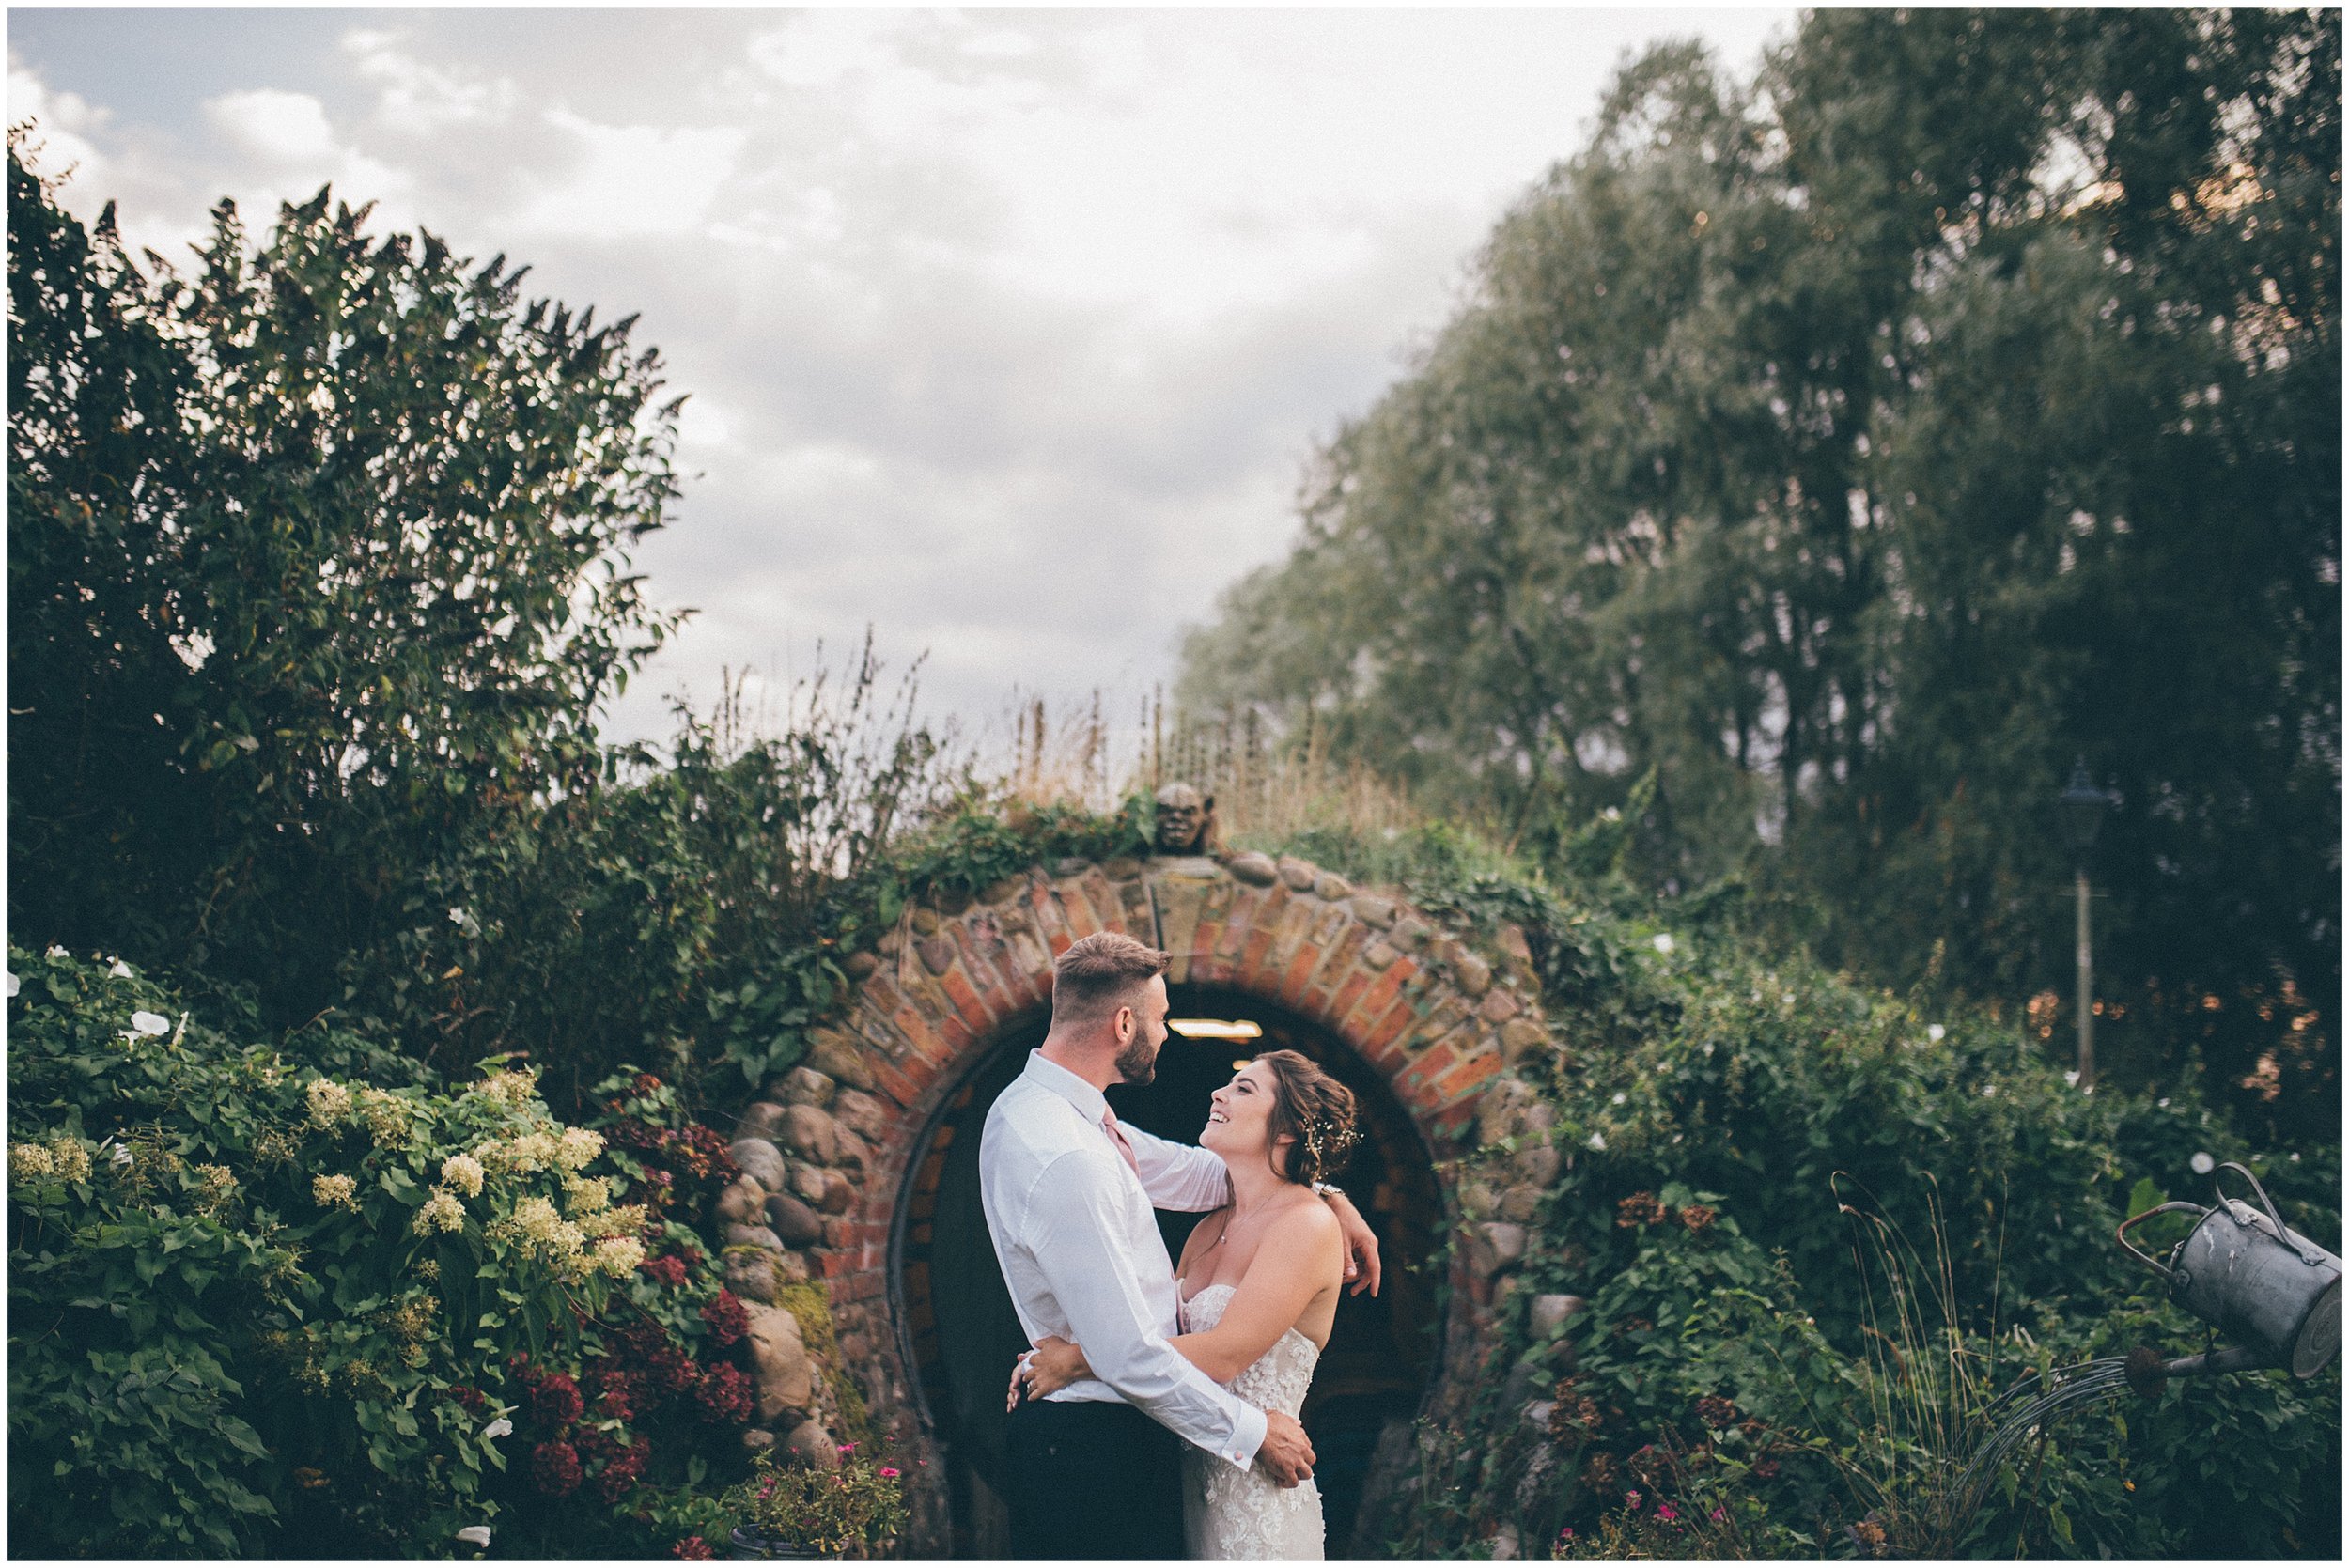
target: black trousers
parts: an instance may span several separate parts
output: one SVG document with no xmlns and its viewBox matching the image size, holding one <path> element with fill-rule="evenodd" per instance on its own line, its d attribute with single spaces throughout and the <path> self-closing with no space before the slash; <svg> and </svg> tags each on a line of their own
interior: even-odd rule
<svg viewBox="0 0 2349 1568">
<path fill-rule="evenodd" d="M 1123 1403 L 1025 1401 L 1007 1417 L 1009 1545 L 1015 1560 L 1182 1560 L 1185 1556 L 1181 1498 L 1180 1439 L 1138 1409 Z"/>
</svg>

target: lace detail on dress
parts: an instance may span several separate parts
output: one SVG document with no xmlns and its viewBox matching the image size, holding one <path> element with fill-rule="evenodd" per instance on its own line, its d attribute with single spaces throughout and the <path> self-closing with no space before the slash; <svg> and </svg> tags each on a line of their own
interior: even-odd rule
<svg viewBox="0 0 2349 1568">
<path fill-rule="evenodd" d="M 1219 1457 L 1187 1446 L 1184 1457 L 1187 1543 L 1193 1560 L 1321 1560 L 1325 1556 L 1322 1502 L 1315 1483 L 1311 1479 L 1293 1488 L 1281 1488 L 1258 1468 L 1240 1469 Z M 1231 1392 L 1257 1408 L 1299 1415 L 1320 1352 L 1309 1338 L 1291 1327 L 1260 1358 L 1225 1385 Z M 1236 1293 L 1234 1285 L 1214 1284 L 1205 1287 L 1182 1308 L 1183 1332 L 1206 1332 L 1213 1327 Z"/>
</svg>

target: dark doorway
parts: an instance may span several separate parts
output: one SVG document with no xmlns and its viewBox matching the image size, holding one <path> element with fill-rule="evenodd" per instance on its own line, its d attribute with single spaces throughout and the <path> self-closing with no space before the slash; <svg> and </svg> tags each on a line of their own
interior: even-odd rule
<svg viewBox="0 0 2349 1568">
<path fill-rule="evenodd" d="M 1381 1295 L 1345 1299 L 1302 1415 L 1316 1450 L 1330 1555 L 1348 1556 L 1363 1482 L 1382 1428 L 1413 1414 L 1438 1357 L 1437 1274 L 1430 1266 L 1442 1212 L 1428 1153 L 1414 1125 L 1377 1075 L 1327 1032 L 1294 1014 L 1246 993 L 1217 987 L 1172 986 L 1172 1016 L 1253 1020 L 1263 1036 L 1244 1043 L 1168 1039 L 1152 1085 L 1113 1087 L 1109 1096 L 1120 1118 L 1163 1137 L 1193 1142 L 1205 1120 L 1209 1096 L 1250 1054 L 1285 1047 L 1309 1055 L 1355 1091 L 1367 1134 L 1340 1178 L 1379 1236 L 1387 1273 Z M 1025 1345 L 988 1239 L 978 1192 L 976 1154 L 987 1110 L 1044 1036 L 1047 1018 L 1041 1011 L 1011 1024 L 946 1103 L 906 1184 L 896 1253 L 900 1315 L 948 1469 L 957 1557 L 1004 1557 L 1001 1505 L 1003 1394 L 1012 1360 Z M 1199 1216 L 1159 1214 L 1170 1257 L 1176 1255 Z"/>
</svg>

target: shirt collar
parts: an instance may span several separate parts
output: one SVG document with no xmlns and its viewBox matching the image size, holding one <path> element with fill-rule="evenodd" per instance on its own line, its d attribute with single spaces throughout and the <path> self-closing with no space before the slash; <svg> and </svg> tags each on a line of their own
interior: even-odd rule
<svg viewBox="0 0 2349 1568">
<path fill-rule="evenodd" d="M 1042 1056 L 1040 1050 L 1031 1049 L 1023 1075 L 1038 1086 L 1068 1101 L 1092 1124 L 1099 1124 L 1110 1108 L 1103 1093 L 1081 1077 Z"/>
</svg>

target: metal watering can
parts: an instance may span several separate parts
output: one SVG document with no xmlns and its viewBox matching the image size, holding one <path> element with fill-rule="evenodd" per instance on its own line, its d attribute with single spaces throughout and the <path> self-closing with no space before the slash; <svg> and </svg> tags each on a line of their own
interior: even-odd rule
<svg viewBox="0 0 2349 1568">
<path fill-rule="evenodd" d="M 2126 1250 L 2166 1281 L 2171 1299 L 2241 1344 L 2162 1367 L 2170 1375 L 2267 1366 L 2288 1368 L 2295 1378 L 2312 1377 L 2333 1360 L 2341 1348 L 2342 1260 L 2286 1227 L 2255 1174 L 2241 1165 L 2228 1161 L 2213 1173 L 2215 1206 L 2170 1201 L 2129 1219 L 2117 1229 L 2116 1237 Z M 2166 1265 L 2128 1243 L 2127 1231 L 2158 1214 L 2187 1211 L 2201 1217 L 2192 1232 L 2172 1249 Z M 2224 1194 L 2219 1178 L 2232 1170 L 2248 1180 L 2264 1213 Z"/>
</svg>

